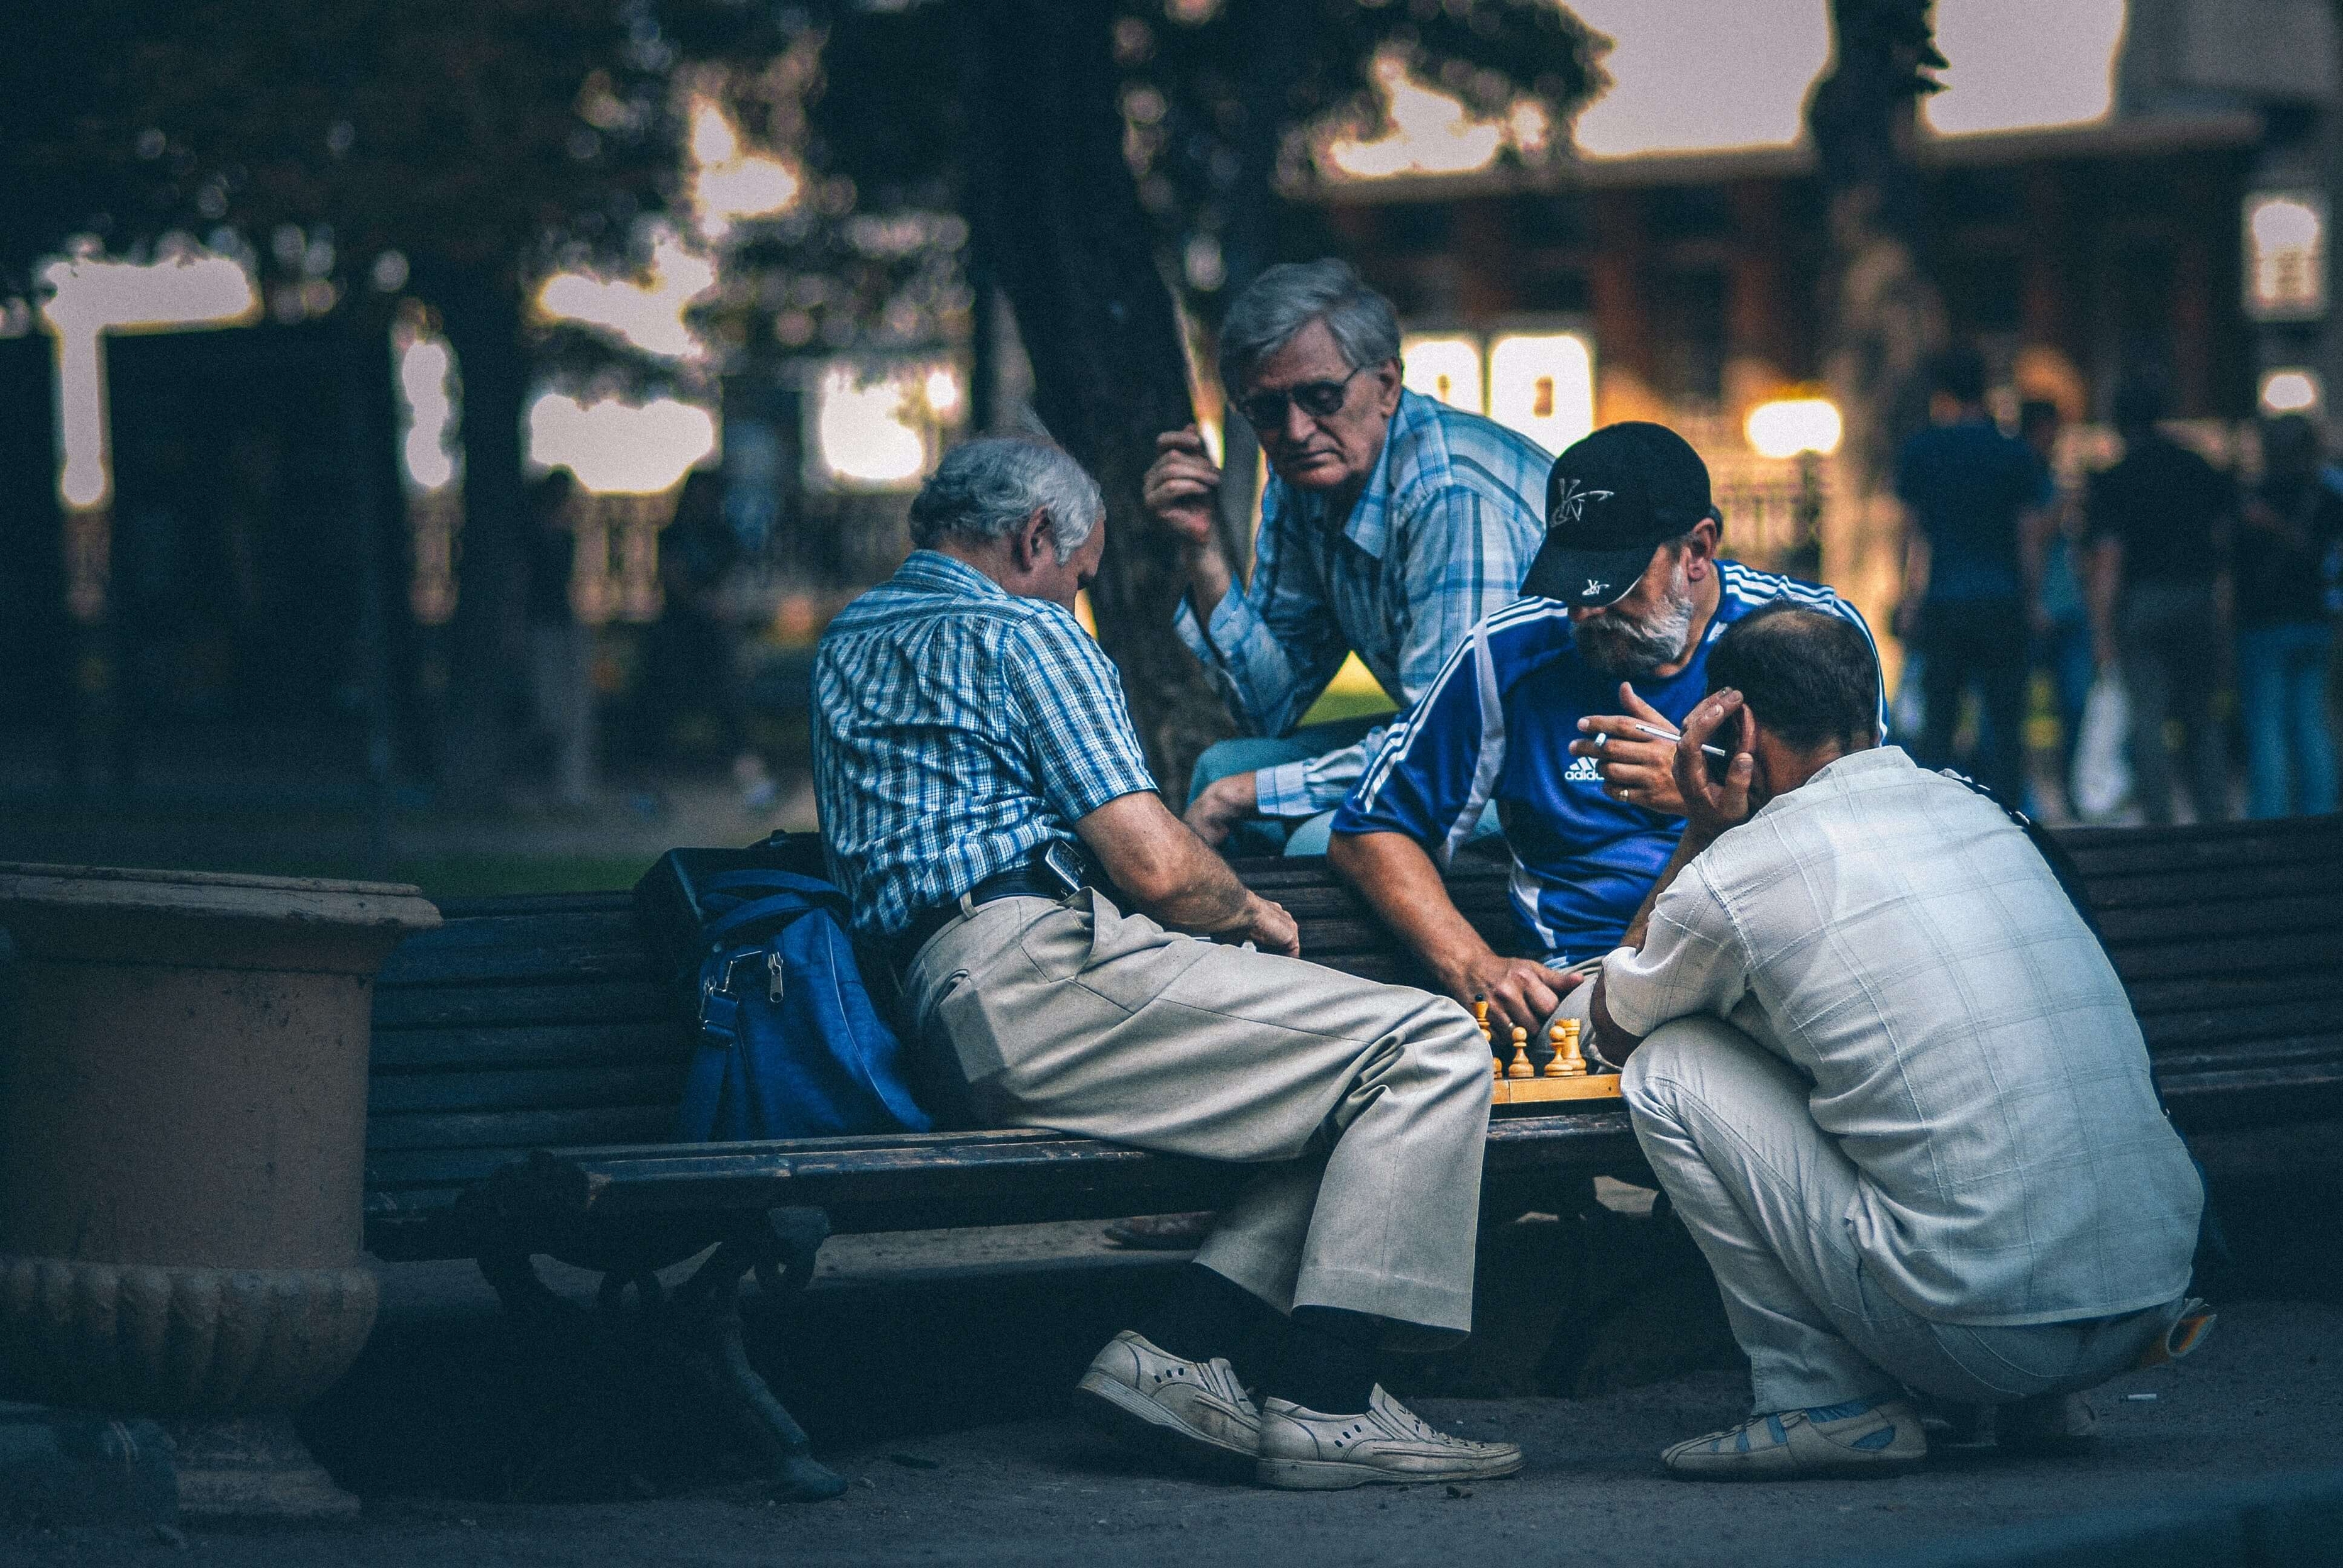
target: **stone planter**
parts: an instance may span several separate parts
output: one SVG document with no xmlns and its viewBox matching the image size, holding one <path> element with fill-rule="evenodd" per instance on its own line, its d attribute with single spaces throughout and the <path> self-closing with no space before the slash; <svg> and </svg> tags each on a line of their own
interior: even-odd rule
<svg viewBox="0 0 2343 1568">
<path fill-rule="evenodd" d="M 324 1391 L 355 1359 L 373 1324 L 377 1288 L 359 1257 L 372 974 L 404 935 L 438 924 L 437 910 L 408 886 L 106 869 L 0 865 L 0 920 L 15 946 L 14 1020 L 0 1033 L 0 1396 L 166 1417 L 279 1416 Z"/>
</svg>

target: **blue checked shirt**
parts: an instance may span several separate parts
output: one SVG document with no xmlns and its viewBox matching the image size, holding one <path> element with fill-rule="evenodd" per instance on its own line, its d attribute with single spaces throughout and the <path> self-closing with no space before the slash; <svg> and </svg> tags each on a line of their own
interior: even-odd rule
<svg viewBox="0 0 2343 1568">
<path fill-rule="evenodd" d="M 850 900 L 855 928 L 865 934 L 897 935 L 920 910 L 953 900 L 988 877 L 1027 864 L 1039 846 L 1058 839 L 1081 847 L 1072 824 L 1112 799 L 1154 788 L 1111 661 L 1069 612 L 1049 601 L 1012 596 L 978 571 L 937 551 L 915 551 L 890 581 L 855 599 L 831 624 L 820 644 L 814 674 L 814 781 L 830 875 Z"/>
<path fill-rule="evenodd" d="M 1203 626 L 1184 599 L 1174 625 L 1182 640 L 1204 665 L 1241 724 L 1258 735 L 1291 732 L 1352 650 L 1403 709 L 1422 699 L 1449 656 L 1481 618 L 1513 602 L 1544 531 L 1544 499 L 1552 457 L 1534 442 L 1492 421 L 1403 389 L 1376 466 L 1347 520 L 1330 519 L 1325 497 L 1270 477 L 1250 588 L 1223 596 Z M 1386 732 L 1380 727 L 1351 749 L 1259 771 L 1257 809 L 1269 817 L 1307 817 L 1339 805 L 1365 769 Z"/>
</svg>

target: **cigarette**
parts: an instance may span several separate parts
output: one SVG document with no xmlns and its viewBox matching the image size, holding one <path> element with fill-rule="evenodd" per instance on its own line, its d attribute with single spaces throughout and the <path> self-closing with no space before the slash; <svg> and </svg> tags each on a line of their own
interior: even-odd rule
<svg viewBox="0 0 2343 1568">
<path fill-rule="evenodd" d="M 1631 720 L 1636 729 L 1651 738 L 1679 744 L 1683 738 L 1680 734 L 1670 732 L 1639 720 Z M 1729 760 L 1730 754 L 1723 749 L 1710 744 L 1703 744 L 1700 749 L 1704 754 L 1723 760 Z"/>
</svg>

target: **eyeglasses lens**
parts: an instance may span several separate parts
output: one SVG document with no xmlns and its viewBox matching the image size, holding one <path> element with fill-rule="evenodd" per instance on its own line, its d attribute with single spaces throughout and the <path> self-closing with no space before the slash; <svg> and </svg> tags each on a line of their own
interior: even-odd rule
<svg viewBox="0 0 2343 1568">
<path fill-rule="evenodd" d="M 1324 417 L 1339 411 L 1346 400 L 1348 378 L 1342 381 L 1323 380 L 1300 385 L 1284 393 L 1262 393 L 1245 399 L 1239 405 L 1240 410 L 1257 431 L 1282 428 L 1289 401 L 1312 417 Z"/>
</svg>

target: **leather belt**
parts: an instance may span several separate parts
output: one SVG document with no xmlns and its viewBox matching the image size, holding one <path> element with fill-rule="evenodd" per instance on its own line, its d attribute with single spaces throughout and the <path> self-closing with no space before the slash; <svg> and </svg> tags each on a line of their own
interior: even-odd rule
<svg viewBox="0 0 2343 1568">
<path fill-rule="evenodd" d="M 1069 895 L 1061 881 L 1038 866 L 1019 866 L 983 879 L 965 896 L 970 906 L 979 906 L 1010 897 L 1033 897 L 1057 900 Z M 917 912 L 904 930 L 890 940 L 889 953 L 898 970 L 906 970 L 930 939 L 963 914 L 960 900 L 957 899 Z"/>
</svg>

